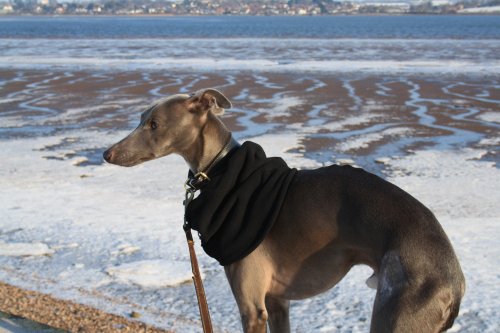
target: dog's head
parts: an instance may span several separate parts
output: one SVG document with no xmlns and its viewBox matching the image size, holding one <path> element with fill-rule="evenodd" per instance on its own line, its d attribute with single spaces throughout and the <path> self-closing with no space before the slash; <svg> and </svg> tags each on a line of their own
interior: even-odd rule
<svg viewBox="0 0 500 333">
<path fill-rule="evenodd" d="M 225 109 L 232 107 L 230 102 L 220 91 L 213 89 L 202 89 L 191 95 L 179 94 L 162 99 L 147 108 L 141 115 L 140 123 L 136 129 L 125 138 L 111 147 L 103 153 L 104 159 L 110 163 L 122 166 L 132 166 L 173 153 L 179 153 L 187 150 L 195 142 L 208 118 L 212 115 L 222 115 Z"/>
</svg>

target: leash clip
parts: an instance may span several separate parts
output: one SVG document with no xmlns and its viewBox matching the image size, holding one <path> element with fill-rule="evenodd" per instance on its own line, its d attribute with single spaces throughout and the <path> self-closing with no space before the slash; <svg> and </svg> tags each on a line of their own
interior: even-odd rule
<svg viewBox="0 0 500 333">
<path fill-rule="evenodd" d="M 194 200 L 195 193 L 199 190 L 202 183 L 206 181 L 210 181 L 210 178 L 203 172 L 199 172 L 192 177 L 188 177 L 188 178 L 184 184 L 185 194 L 185 199 L 183 203 L 186 210 L 190 203 Z M 185 216 L 183 227 L 185 231 L 190 228 L 189 222 L 187 221 Z"/>
<path fill-rule="evenodd" d="M 210 179 L 206 173 L 202 172 L 198 172 L 198 173 L 191 178 L 191 177 L 187 179 L 184 185 L 184 189 L 188 192 L 193 192 L 193 193 L 200 189 L 200 185 L 206 181 L 210 181 Z"/>
<path fill-rule="evenodd" d="M 200 181 L 200 183 L 204 181 L 210 181 L 210 179 L 206 173 L 202 172 L 198 172 L 194 177 L 194 179 L 198 180 L 199 183 Z"/>
</svg>

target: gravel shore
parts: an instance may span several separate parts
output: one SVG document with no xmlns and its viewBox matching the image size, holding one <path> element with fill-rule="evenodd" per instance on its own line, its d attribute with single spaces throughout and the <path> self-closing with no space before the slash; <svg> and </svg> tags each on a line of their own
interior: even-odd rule
<svg viewBox="0 0 500 333">
<path fill-rule="evenodd" d="M 126 318 L 104 312 L 91 307 L 63 300 L 57 299 L 42 293 L 26 290 L 7 284 L 0 282 L 0 311 L 12 315 L 28 319 L 32 321 L 46 325 L 59 330 L 43 330 L 43 332 L 124 332 L 145 333 L 168 332 L 137 321 L 133 321 Z"/>
</svg>

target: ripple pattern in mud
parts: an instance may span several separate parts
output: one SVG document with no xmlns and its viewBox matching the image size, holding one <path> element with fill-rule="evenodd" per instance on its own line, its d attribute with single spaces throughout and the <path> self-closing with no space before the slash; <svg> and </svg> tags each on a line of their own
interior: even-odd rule
<svg viewBox="0 0 500 333">
<path fill-rule="evenodd" d="M 322 162 L 349 157 L 366 166 L 379 157 L 390 154 L 404 154 L 407 150 L 421 146 L 433 146 L 439 148 L 451 148 L 455 146 L 486 145 L 490 149 L 489 158 L 497 161 L 498 147 L 492 143 L 498 141 L 498 106 L 500 102 L 500 83 L 494 79 L 459 77 L 434 78 L 413 76 L 359 76 L 347 75 L 334 77 L 312 73 L 307 75 L 267 73 L 219 73 L 201 74 L 185 73 L 127 72 L 49 71 L 5 70 L 0 72 L 2 93 L 0 97 L 1 117 L 0 137 L 6 139 L 18 136 L 37 136 L 83 128 L 99 129 L 103 131 L 133 128 L 138 122 L 138 113 L 153 101 L 166 95 L 191 92 L 207 87 L 219 87 L 233 102 L 234 108 L 226 112 L 224 119 L 239 140 L 267 133 L 294 132 L 299 139 L 303 153 Z"/>
</svg>

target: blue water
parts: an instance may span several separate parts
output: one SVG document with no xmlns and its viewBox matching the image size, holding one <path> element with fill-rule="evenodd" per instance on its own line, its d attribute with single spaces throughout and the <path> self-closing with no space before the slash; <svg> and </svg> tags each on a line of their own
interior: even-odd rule
<svg viewBox="0 0 500 333">
<path fill-rule="evenodd" d="M 0 38 L 206 38 L 229 38 L 233 37 L 266 38 L 379 38 L 426 39 L 500 39 L 500 16 L 461 16 L 327 16 L 305 17 L 262 17 L 240 16 L 196 17 L 4 17 L 0 18 Z"/>
</svg>

